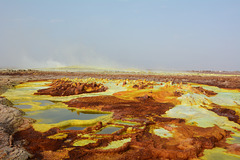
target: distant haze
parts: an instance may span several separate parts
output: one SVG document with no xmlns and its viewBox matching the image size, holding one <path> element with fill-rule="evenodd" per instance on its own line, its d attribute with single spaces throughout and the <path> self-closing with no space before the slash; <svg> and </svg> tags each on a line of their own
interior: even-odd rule
<svg viewBox="0 0 240 160">
<path fill-rule="evenodd" d="M 81 65 L 121 68 L 129 68 L 169 70 L 222 70 L 231 71 L 240 70 L 240 0 L 41 0 L 37 1 L 23 0 L 0 0 L 0 68 L 31 68 L 65 66 L 74 65 Z"/>
</svg>

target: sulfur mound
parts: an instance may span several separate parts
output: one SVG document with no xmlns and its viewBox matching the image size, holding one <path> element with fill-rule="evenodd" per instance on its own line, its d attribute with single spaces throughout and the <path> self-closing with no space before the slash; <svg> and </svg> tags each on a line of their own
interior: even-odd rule
<svg viewBox="0 0 240 160">
<path fill-rule="evenodd" d="M 85 93 L 102 92 L 106 91 L 108 88 L 103 85 L 104 84 L 94 82 L 90 83 L 87 82 L 85 83 L 68 79 L 58 79 L 54 81 L 53 81 L 50 86 L 52 87 L 45 89 L 41 89 L 36 92 L 35 95 L 44 95 L 59 96 L 63 96 L 76 95 Z"/>
</svg>

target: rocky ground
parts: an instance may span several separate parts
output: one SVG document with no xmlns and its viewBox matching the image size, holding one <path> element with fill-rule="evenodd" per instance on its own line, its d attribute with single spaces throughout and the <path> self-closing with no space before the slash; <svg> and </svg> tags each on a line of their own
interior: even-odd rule
<svg viewBox="0 0 240 160">
<path fill-rule="evenodd" d="M 32 156 L 22 147 L 22 145 L 23 141 L 13 141 L 13 137 L 12 139 L 14 133 L 21 130 L 21 129 L 25 129 L 29 127 L 31 122 L 27 119 L 23 118 L 24 112 L 21 111 L 13 107 L 12 106 L 11 102 L 4 98 L 5 97 L 0 97 L 0 159 L 7 160 L 22 160 L 27 159 Z"/>
<path fill-rule="evenodd" d="M 184 83 L 188 82 L 212 85 L 224 88 L 236 88 L 240 89 L 240 76 L 232 75 L 224 76 L 226 75 L 219 74 L 219 76 L 213 75 L 202 76 L 200 75 L 166 75 L 126 74 L 97 73 L 77 72 L 54 72 L 46 71 L 24 70 L 2 70 L 0 73 L 0 95 L 6 91 L 7 89 L 11 88 L 20 83 L 28 81 L 42 80 L 53 79 L 57 79 L 65 77 L 72 78 L 86 78 L 90 77 L 97 78 L 120 79 L 144 79 L 152 81 L 159 81 L 166 82 L 171 81 L 174 83 Z M 13 141 L 13 137 L 16 132 L 24 129 L 29 128 L 28 130 L 18 133 L 24 137 L 24 133 L 29 131 L 33 132 L 30 126 L 31 120 L 23 118 L 24 113 L 13 107 L 12 106 L 11 102 L 4 98 L 5 97 L 0 97 L 0 159 L 27 159 L 31 157 L 31 156 L 22 146 L 26 145 L 23 139 L 19 140 Z M 141 147 L 147 147 L 143 145 L 146 144 L 144 139 L 144 141 L 135 146 L 131 146 L 132 151 L 138 150 L 140 156 Z M 124 112 L 120 112 L 114 115 L 116 119 L 117 118 L 121 117 L 120 113 L 123 114 L 128 114 Z M 141 137 L 147 137 L 150 135 L 145 135 L 145 129 L 143 133 L 141 130 Z M 220 136 L 219 140 L 214 140 L 214 146 L 222 139 Z M 113 110 L 116 108 L 105 108 L 105 110 Z M 75 150 L 73 150 L 71 155 L 76 155 Z M 148 97 L 140 97 L 149 101 Z M 201 152 L 199 149 L 195 152 Z M 153 156 L 156 153 L 152 151 Z M 216 130 L 216 127 L 211 129 Z M 206 149 L 208 147 L 201 147 Z M 137 138 L 140 135 L 136 135 Z M 206 141 L 210 141 L 207 138 Z M 130 151 L 128 155 L 131 155 Z M 91 157 L 93 159 L 95 155 Z M 153 139 L 156 137 L 152 137 Z"/>
</svg>

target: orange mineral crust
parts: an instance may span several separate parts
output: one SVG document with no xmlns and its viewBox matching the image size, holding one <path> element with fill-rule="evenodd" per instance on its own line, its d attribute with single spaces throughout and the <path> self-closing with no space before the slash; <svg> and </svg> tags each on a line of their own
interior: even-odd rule
<svg viewBox="0 0 240 160">
<path fill-rule="evenodd" d="M 52 117 L 44 124 L 41 116 L 30 128 L 16 132 L 13 137 L 15 142 L 22 143 L 26 150 L 33 155 L 32 159 L 91 159 L 89 160 L 102 159 L 174 159 L 178 160 L 206 158 L 209 152 L 225 154 L 225 156 L 239 156 L 238 135 L 239 129 L 238 90 L 228 90 L 205 85 L 176 83 L 168 82 L 164 83 L 160 82 L 151 82 L 144 80 L 113 80 L 101 79 L 73 80 L 64 78 L 55 80 L 51 84 L 40 82 L 30 82 L 19 86 L 18 94 L 22 99 L 15 98 L 10 90 L 7 95 L 18 103 L 24 105 L 32 105 L 32 107 L 24 109 L 31 116 L 44 115 L 48 114 L 65 118 L 69 110 L 77 115 L 62 122 L 51 122 Z M 33 86 L 29 96 L 26 92 L 25 87 Z M 33 91 L 35 83 L 40 87 L 46 87 L 43 89 Z M 96 117 L 91 119 L 80 119 L 86 115 Z M 30 97 L 36 100 L 27 102 Z M 101 114 L 99 117 L 90 114 Z M 39 97 L 42 101 L 37 101 Z M 87 94 L 80 95 L 82 92 Z M 96 94 L 92 92 L 100 92 Z M 226 101 L 229 105 L 225 105 Z M 49 128 L 43 129 L 48 126 Z"/>
<path fill-rule="evenodd" d="M 96 82 L 91 83 L 87 83 L 75 82 L 68 79 L 58 79 L 54 81 L 53 82 L 50 88 L 38 90 L 38 92 L 34 94 L 39 95 L 43 95 L 60 96 L 65 96 L 81 94 L 85 93 L 102 92 L 107 90 L 107 87 L 105 87 L 101 84 L 97 84 Z"/>
<path fill-rule="evenodd" d="M 144 123 L 137 127 L 131 127 L 125 126 L 120 132 L 116 132 L 112 134 L 102 135 L 94 135 L 95 132 L 103 127 L 100 123 L 92 127 L 89 127 L 82 131 L 75 131 L 71 130 L 65 131 L 61 131 L 55 127 L 47 132 L 41 133 L 33 130 L 32 128 L 16 133 L 14 137 L 16 141 L 24 139 L 29 142 L 24 146 L 30 153 L 34 154 L 33 159 L 53 159 L 60 156 L 63 159 L 162 159 L 189 159 L 196 158 L 202 155 L 204 149 L 211 149 L 214 147 L 230 147 L 232 152 L 234 146 L 231 146 L 223 142 L 230 133 L 216 126 L 205 128 L 185 125 L 183 120 L 169 119 L 157 119 Z M 168 136 L 159 134 L 158 132 L 159 128 L 175 135 L 168 137 Z M 115 142 L 120 142 L 125 140 L 126 142 L 119 146 L 109 146 Z M 67 135 L 57 139 L 51 138 L 52 135 L 58 135 L 56 134 Z M 83 142 L 88 141 L 92 143 L 90 143 L 75 145 L 74 144 L 81 141 Z M 83 135 L 89 135 L 88 137 Z"/>
</svg>

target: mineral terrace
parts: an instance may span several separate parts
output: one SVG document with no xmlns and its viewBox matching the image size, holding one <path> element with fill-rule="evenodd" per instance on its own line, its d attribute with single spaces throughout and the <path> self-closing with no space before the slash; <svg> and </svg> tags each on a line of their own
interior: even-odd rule
<svg viewBox="0 0 240 160">
<path fill-rule="evenodd" d="M 2 71 L 0 75 L 1 94 L 0 103 L 0 159 L 102 159 L 175 159 L 179 160 L 190 159 L 240 159 L 240 75 L 199 74 L 195 75 L 165 75 L 127 74 L 51 72 L 35 71 L 29 70 L 27 71 Z"/>
</svg>

